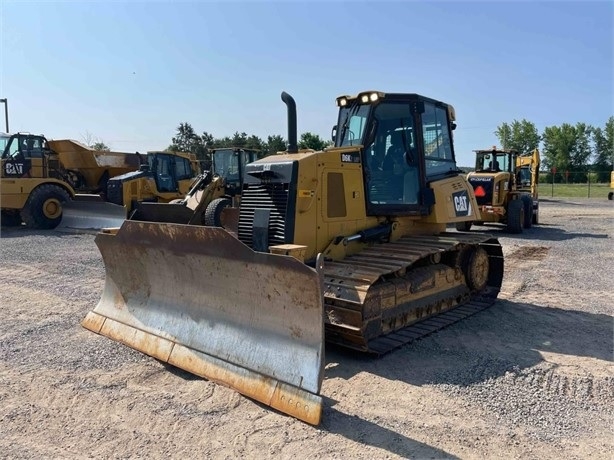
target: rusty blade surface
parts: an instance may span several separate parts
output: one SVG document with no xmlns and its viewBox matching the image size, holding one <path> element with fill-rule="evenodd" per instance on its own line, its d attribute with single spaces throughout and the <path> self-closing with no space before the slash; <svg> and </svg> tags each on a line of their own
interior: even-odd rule
<svg viewBox="0 0 614 460">
<path fill-rule="evenodd" d="M 88 230 L 95 231 L 109 227 L 120 227 L 126 218 L 126 209 L 122 206 L 102 201 L 72 200 L 63 204 L 62 220 L 56 229 L 61 231 L 82 230 Z"/>
<path fill-rule="evenodd" d="M 321 273 L 291 257 L 254 252 L 223 229 L 219 228 L 133 221 L 125 221 L 116 235 L 99 233 L 95 240 L 104 260 L 106 277 L 102 299 L 82 323 L 85 327 L 176 366 L 229 386 L 246 395 L 310 423 L 319 424 L 321 401 L 319 393 L 323 376 L 324 353 L 323 284 Z"/>
</svg>

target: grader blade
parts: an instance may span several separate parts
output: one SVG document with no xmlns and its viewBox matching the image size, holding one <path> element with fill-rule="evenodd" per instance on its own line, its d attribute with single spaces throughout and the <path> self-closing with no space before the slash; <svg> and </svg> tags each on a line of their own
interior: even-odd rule
<svg viewBox="0 0 614 460">
<path fill-rule="evenodd" d="M 322 399 L 319 394 L 323 376 L 324 356 L 323 281 L 321 268 L 314 269 L 289 256 L 255 252 L 221 228 L 134 221 L 125 221 L 119 230 L 110 229 L 98 234 L 95 241 L 102 255 L 106 271 L 105 285 L 101 300 L 82 322 L 84 327 L 175 366 L 230 387 L 247 396 L 316 426 L 320 422 Z"/>
<path fill-rule="evenodd" d="M 126 208 L 122 206 L 100 200 L 96 201 L 92 200 L 83 200 L 77 199 L 64 203 L 62 211 L 62 219 L 59 225 L 56 229 L 60 231 L 73 231 L 90 230 L 94 233 L 103 228 L 120 227 L 126 218 Z"/>
</svg>

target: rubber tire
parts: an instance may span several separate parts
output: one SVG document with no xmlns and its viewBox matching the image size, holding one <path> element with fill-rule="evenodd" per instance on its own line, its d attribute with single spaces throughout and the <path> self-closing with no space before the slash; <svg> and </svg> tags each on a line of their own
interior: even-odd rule
<svg viewBox="0 0 614 460">
<path fill-rule="evenodd" d="M 222 227 L 221 218 L 221 214 L 224 208 L 230 207 L 232 204 L 230 199 L 224 198 L 219 198 L 214 200 L 207 206 L 204 217 L 204 222 L 205 226 Z"/>
<path fill-rule="evenodd" d="M 608 195 L 608 200 L 613 200 L 614 198 L 614 192 L 609 192 Z"/>
<path fill-rule="evenodd" d="M 532 216 L 532 224 L 534 225 L 538 225 L 539 223 L 539 209 L 540 208 L 536 209 Z"/>
<path fill-rule="evenodd" d="M 531 228 L 533 221 L 533 203 L 531 197 L 527 195 L 520 196 L 524 206 L 524 216 L 523 227 L 527 229 Z"/>
<path fill-rule="evenodd" d="M 517 234 L 522 233 L 523 227 L 523 221 L 525 216 L 524 209 L 524 204 L 522 200 L 519 199 L 509 202 L 507 212 L 507 231 L 510 233 Z"/>
<path fill-rule="evenodd" d="M 58 226 L 62 218 L 62 211 L 61 206 L 59 215 L 52 218 L 46 216 L 44 212 L 45 203 L 49 200 L 57 200 L 62 204 L 70 199 L 68 192 L 59 186 L 50 184 L 43 184 L 33 190 L 30 195 L 24 207 L 21 211 L 21 218 L 29 228 L 38 229 L 52 229 Z"/>
<path fill-rule="evenodd" d="M 13 227 L 20 226 L 22 222 L 21 216 L 20 216 L 19 212 L 9 211 L 1 211 L 0 216 L 0 226 L 9 227 Z"/>
<path fill-rule="evenodd" d="M 460 222 L 456 223 L 456 229 L 459 231 L 466 232 L 470 231 L 472 225 L 472 221 L 462 221 L 464 222 Z"/>
</svg>

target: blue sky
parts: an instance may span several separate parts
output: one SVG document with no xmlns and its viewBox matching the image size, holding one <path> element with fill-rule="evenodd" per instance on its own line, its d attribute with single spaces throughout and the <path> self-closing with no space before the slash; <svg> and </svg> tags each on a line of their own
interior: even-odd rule
<svg viewBox="0 0 614 460">
<path fill-rule="evenodd" d="M 418 93 L 453 104 L 457 112 L 456 149 L 458 165 L 473 165 L 471 150 L 495 145 L 494 131 L 501 122 L 524 118 L 535 123 L 540 131 L 546 126 L 583 122 L 602 127 L 614 111 L 614 1 L 477 2 L 451 1 L 348 2 L 162 1 L 137 2 L 119 1 L 90 2 L 84 1 L 45 2 L 0 0 L 0 96 L 9 100 L 10 129 L 46 134 L 49 138 L 72 138 L 83 141 L 88 133 L 120 151 L 165 149 L 180 122 L 189 121 L 198 132 L 206 131 L 219 138 L 241 130 L 264 138 L 271 133 L 286 136 L 286 109 L 279 96 L 284 89 L 297 101 L 299 133 L 310 131 L 328 139 L 336 117 L 335 97 L 370 89 L 392 92 Z"/>
</svg>

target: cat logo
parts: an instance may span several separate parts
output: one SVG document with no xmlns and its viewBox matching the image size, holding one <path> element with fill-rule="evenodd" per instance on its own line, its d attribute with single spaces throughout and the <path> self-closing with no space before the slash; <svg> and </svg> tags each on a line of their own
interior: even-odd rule
<svg viewBox="0 0 614 460">
<path fill-rule="evenodd" d="M 471 212 L 471 204 L 468 195 L 466 191 L 459 191 L 452 194 L 452 200 L 454 205 L 455 213 L 457 217 L 468 216 Z"/>
<path fill-rule="evenodd" d="M 24 171 L 24 164 L 22 163 L 11 163 L 7 162 L 6 164 L 5 162 L 5 174 L 8 176 L 19 176 L 23 175 Z"/>
</svg>

